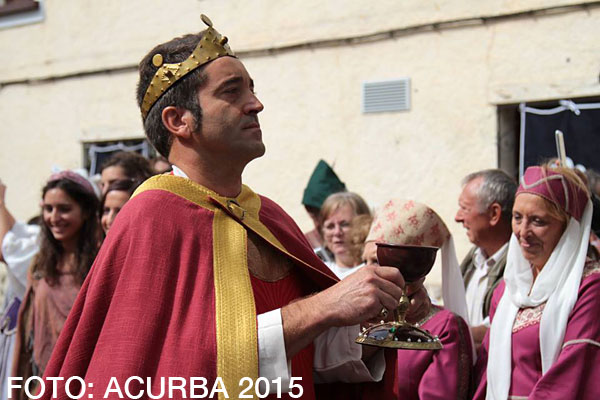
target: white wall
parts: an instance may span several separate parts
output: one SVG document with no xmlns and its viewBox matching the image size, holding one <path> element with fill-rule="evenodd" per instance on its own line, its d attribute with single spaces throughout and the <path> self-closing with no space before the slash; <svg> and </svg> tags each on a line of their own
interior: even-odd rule
<svg viewBox="0 0 600 400">
<path fill-rule="evenodd" d="M 0 54 L 4 54 L 0 93 L 0 178 L 8 184 L 8 204 L 18 218 L 27 218 L 37 212 L 40 189 L 52 165 L 74 168 L 82 165 L 82 141 L 142 137 L 142 129 L 134 94 L 137 76 L 133 67 L 150 48 L 177 35 L 202 29 L 199 12 L 208 13 L 218 30 L 229 37 L 233 50 L 238 51 L 255 81 L 258 94 L 266 109 L 260 116 L 268 154 L 249 165 L 243 178 L 247 184 L 280 203 L 306 230 L 311 224 L 300 205 L 303 189 L 319 158 L 330 162 L 349 189 L 362 194 L 373 207 L 392 197 L 410 197 L 431 205 L 445 219 L 456 240 L 459 259 L 469 247 L 462 228 L 453 221 L 462 176 L 475 170 L 497 166 L 497 105 L 527 101 L 599 95 L 600 49 L 600 9 L 595 2 L 557 1 L 492 1 L 380 1 L 365 7 L 363 2 L 272 1 L 234 2 L 180 1 L 175 8 L 162 1 L 104 1 L 63 0 L 46 3 L 46 17 L 42 23 L 0 30 Z M 361 84 L 365 81 L 411 77 L 411 111 L 361 115 Z M 323 41 L 388 31 L 397 30 L 397 37 L 343 45 L 317 44 Z M 542 11 L 538 9 L 590 2 L 588 9 L 576 8 Z M 283 51 L 279 47 L 312 42 L 317 45 Z M 449 26 L 445 21 L 473 19 Z M 538 8 L 537 13 L 509 16 Z M 255 50 L 275 49 L 270 56 Z M 435 28 L 424 26 L 431 23 L 443 23 Z"/>
</svg>

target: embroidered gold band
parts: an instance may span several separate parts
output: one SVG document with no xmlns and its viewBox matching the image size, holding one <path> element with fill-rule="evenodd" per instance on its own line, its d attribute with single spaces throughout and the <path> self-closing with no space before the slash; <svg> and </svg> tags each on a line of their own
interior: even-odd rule
<svg viewBox="0 0 600 400">
<path fill-rule="evenodd" d="M 256 320 L 256 312 L 252 288 L 247 263 L 247 234 L 245 228 L 221 210 L 217 208 L 213 221 L 214 283 L 215 287 L 217 344 L 217 376 L 223 378 L 224 384 L 232 398 L 238 398 L 241 387 L 239 383 L 242 377 L 249 377 L 253 383 L 258 377 L 258 358 Z M 219 399 L 223 398 L 223 393 L 219 393 Z"/>
<path fill-rule="evenodd" d="M 145 182 L 135 191 L 134 196 L 148 190 L 164 190 L 214 212 L 213 227 L 213 250 L 215 293 L 216 299 L 218 376 L 222 377 L 230 398 L 238 398 L 240 388 L 239 381 L 242 377 L 249 377 L 255 382 L 258 377 L 258 358 L 255 303 L 247 263 L 247 228 L 258 234 L 261 238 L 288 256 L 312 269 L 311 265 L 291 254 L 264 224 L 260 220 L 261 198 L 246 186 L 242 187 L 241 193 L 234 199 L 224 197 L 188 179 L 169 175 L 158 175 Z"/>
<path fill-rule="evenodd" d="M 254 383 L 258 377 L 258 346 L 255 303 L 247 263 L 247 232 L 243 226 L 210 200 L 217 194 L 187 179 L 166 175 L 161 175 L 149 179 L 136 190 L 134 197 L 148 190 L 162 190 L 167 191 L 214 212 L 213 223 L 213 265 L 215 296 L 216 335 L 217 345 L 217 376 L 221 377 L 230 398 L 238 398 L 241 390 L 245 388 L 239 384 L 241 377 L 250 377 Z M 224 393 L 219 393 L 219 399 L 223 398 Z"/>
</svg>

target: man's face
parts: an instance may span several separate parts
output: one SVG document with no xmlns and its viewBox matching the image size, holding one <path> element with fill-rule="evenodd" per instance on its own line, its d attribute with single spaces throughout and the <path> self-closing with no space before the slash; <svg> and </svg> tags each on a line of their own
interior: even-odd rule
<svg viewBox="0 0 600 400">
<path fill-rule="evenodd" d="M 490 228 L 490 217 L 486 211 L 481 212 L 477 195 L 477 191 L 484 178 L 476 178 L 465 185 L 459 197 L 459 208 L 455 217 L 455 221 L 461 223 L 467 231 L 467 235 L 470 241 L 475 245 L 481 247 L 481 242 L 485 237 Z"/>
<path fill-rule="evenodd" d="M 254 94 L 254 84 L 244 66 L 238 59 L 229 56 L 216 59 L 207 65 L 204 70 L 207 80 L 198 93 L 199 104 L 202 110 L 201 128 L 195 134 L 200 147 L 212 155 L 219 157 L 224 157 L 236 162 L 248 162 L 263 155 L 265 151 L 265 147 L 262 141 L 262 133 L 257 115 L 264 108 L 262 104 Z"/>
</svg>

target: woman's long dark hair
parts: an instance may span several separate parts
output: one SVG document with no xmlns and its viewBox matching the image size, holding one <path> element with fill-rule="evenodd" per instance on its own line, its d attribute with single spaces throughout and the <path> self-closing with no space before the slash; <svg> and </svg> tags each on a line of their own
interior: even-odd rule
<svg viewBox="0 0 600 400">
<path fill-rule="evenodd" d="M 75 268 L 74 273 L 76 282 L 82 284 L 95 258 L 101 242 L 101 232 L 98 217 L 99 201 L 95 194 L 70 179 L 63 178 L 46 183 L 42 191 L 42 200 L 48 191 L 56 188 L 61 190 L 76 202 L 81 208 L 84 221 L 78 235 L 77 245 L 75 253 Z M 60 242 L 56 240 L 46 223 L 41 223 L 41 246 L 32 270 L 34 277 L 45 278 L 50 285 L 56 284 L 60 274 L 57 267 L 64 250 Z"/>
</svg>

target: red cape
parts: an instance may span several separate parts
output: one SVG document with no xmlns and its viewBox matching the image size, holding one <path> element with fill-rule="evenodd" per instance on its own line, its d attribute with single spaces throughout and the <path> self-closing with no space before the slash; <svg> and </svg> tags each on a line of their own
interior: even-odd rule
<svg viewBox="0 0 600 400">
<path fill-rule="evenodd" d="M 152 384 L 154 395 L 160 392 L 159 377 L 205 377 L 210 388 L 217 375 L 217 351 L 215 305 L 215 289 L 213 269 L 213 221 L 216 210 L 224 211 L 234 219 L 238 219 L 217 196 L 201 194 L 212 206 L 201 205 L 163 189 L 153 188 L 136 196 L 124 207 L 109 234 L 74 305 L 45 372 L 46 377 L 80 376 L 87 384 L 86 394 L 103 399 L 111 377 L 115 377 L 122 387 L 128 378 L 134 376 L 154 378 Z M 273 202 L 250 192 L 248 196 L 259 202 L 258 219 L 287 250 L 302 262 L 296 262 L 302 272 L 320 288 L 326 288 L 337 280 L 316 256 L 291 218 Z M 153 182 L 163 184 L 191 182 L 180 178 L 161 176 Z M 50 398 L 51 392 L 46 389 L 44 398 Z M 69 398 L 63 393 L 59 393 L 59 398 Z"/>
<path fill-rule="evenodd" d="M 237 375 L 227 377 L 231 383 L 251 374 L 236 370 L 236 364 L 244 365 L 249 361 L 219 349 L 217 303 L 224 301 L 216 293 L 216 280 L 213 268 L 219 255 L 215 253 L 215 219 L 224 218 L 256 232 L 293 260 L 303 275 L 321 289 L 331 286 L 338 280 L 315 254 L 298 227 L 282 209 L 269 199 L 255 194 L 246 187 L 233 204 L 189 180 L 171 176 L 158 176 L 145 183 L 138 194 L 125 205 L 111 229 L 71 311 L 45 372 L 45 377 L 82 377 L 87 385 L 85 394 L 94 398 L 119 398 L 116 392 L 107 393 L 112 378 L 118 381 L 121 391 L 129 377 L 142 377 L 144 384 L 131 384 L 132 395 L 144 391 L 144 398 L 148 398 L 146 383 L 151 379 L 151 393 L 156 396 L 161 390 L 160 377 L 180 377 L 186 380 L 186 394 L 189 399 L 190 377 L 206 377 L 209 393 L 218 375 L 218 368 L 224 364 Z M 255 337 L 242 337 L 232 331 L 228 339 L 244 348 L 256 348 Z M 60 383 L 56 398 L 69 399 Z M 53 393 L 47 387 L 42 399 L 50 399 Z M 182 391 L 175 391 L 172 398 L 183 398 Z M 257 363 L 258 354 L 251 354 L 251 363 Z M 71 385 L 71 392 L 77 393 L 77 385 Z M 225 387 L 232 398 L 231 387 Z M 199 388 L 195 394 L 203 394 Z"/>
</svg>

